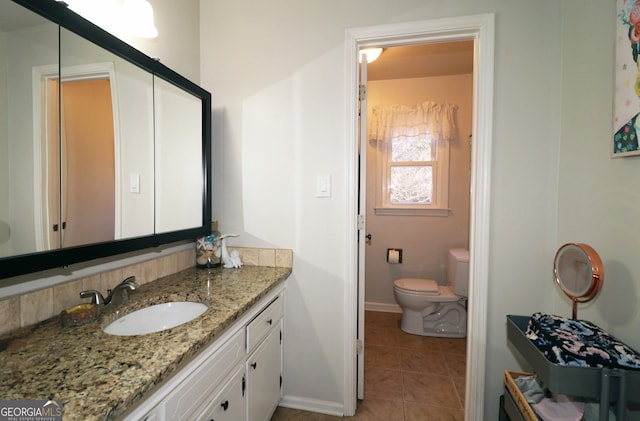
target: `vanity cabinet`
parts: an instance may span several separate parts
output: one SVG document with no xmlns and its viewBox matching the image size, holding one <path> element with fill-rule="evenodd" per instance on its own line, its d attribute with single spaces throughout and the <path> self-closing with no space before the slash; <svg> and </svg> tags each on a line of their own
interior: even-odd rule
<svg viewBox="0 0 640 421">
<path fill-rule="evenodd" d="M 122 419 L 129 420 L 161 421 L 178 420 L 237 421 L 265 421 L 270 419 L 282 396 L 282 377 L 283 357 L 282 346 L 284 303 L 284 286 L 279 286 L 248 311 L 215 341 L 167 381 L 155 392 Z"/>
</svg>

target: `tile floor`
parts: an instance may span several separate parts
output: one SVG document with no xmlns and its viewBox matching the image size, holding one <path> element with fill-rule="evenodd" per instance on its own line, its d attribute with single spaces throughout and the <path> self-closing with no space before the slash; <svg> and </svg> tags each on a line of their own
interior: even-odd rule
<svg viewBox="0 0 640 421">
<path fill-rule="evenodd" d="M 364 400 L 358 402 L 356 416 L 343 418 L 279 407 L 270 421 L 328 421 L 332 420 L 385 421 L 464 421 L 465 365 L 466 339 L 437 338 L 412 335 L 402 332 L 399 327 L 401 314 L 366 311 L 365 317 L 365 371 Z"/>
</svg>

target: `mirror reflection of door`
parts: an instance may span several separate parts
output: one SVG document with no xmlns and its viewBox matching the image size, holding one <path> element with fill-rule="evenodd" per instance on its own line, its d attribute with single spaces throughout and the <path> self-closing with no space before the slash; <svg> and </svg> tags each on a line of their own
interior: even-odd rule
<svg viewBox="0 0 640 421">
<path fill-rule="evenodd" d="M 62 234 L 62 246 L 66 247 L 114 240 L 115 224 L 115 168 L 113 115 L 110 83 L 108 79 L 63 81 L 62 86 L 61 104 L 62 108 L 61 140 L 62 154 L 61 170 L 62 180 L 61 186 L 62 192 L 61 212 Z"/>
<path fill-rule="evenodd" d="M 60 215 L 60 207 L 59 203 L 60 193 L 60 184 L 59 180 L 60 174 L 60 145 L 59 90 L 59 78 L 46 78 L 46 93 L 44 98 L 46 102 L 47 118 L 43 119 L 46 126 L 43 132 L 45 149 L 44 155 L 47 164 L 43 166 L 42 191 L 42 200 L 47 211 L 43 216 L 43 238 L 45 250 L 59 248 L 61 244 Z"/>
</svg>

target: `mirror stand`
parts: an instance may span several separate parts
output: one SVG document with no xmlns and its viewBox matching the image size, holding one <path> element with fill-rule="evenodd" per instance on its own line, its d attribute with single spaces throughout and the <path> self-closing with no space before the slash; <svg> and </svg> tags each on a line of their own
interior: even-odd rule
<svg viewBox="0 0 640 421">
<path fill-rule="evenodd" d="M 604 271 L 602 262 L 596 251 L 588 245 L 580 243 L 567 243 L 560 247 L 556 253 L 554 260 L 554 273 L 555 281 L 565 295 L 569 297 L 572 301 L 572 318 L 577 320 L 577 311 L 578 303 L 585 303 L 594 299 L 602 287 L 604 279 Z"/>
</svg>

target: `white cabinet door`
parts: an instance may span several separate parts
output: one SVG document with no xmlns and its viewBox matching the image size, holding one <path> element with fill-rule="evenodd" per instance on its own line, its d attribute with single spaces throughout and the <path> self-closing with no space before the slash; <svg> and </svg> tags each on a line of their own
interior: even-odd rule
<svg viewBox="0 0 640 421">
<path fill-rule="evenodd" d="M 282 349 L 281 342 L 281 324 L 278 324 L 269 334 L 247 361 L 246 371 L 247 375 L 247 421 L 268 421 L 271 417 L 277 406 L 281 398 Z"/>
<path fill-rule="evenodd" d="M 240 365 L 233 375 L 215 396 L 211 401 L 210 404 L 197 419 L 201 421 L 240 421 L 245 419 L 245 395 L 244 372 L 244 367 Z"/>
</svg>

